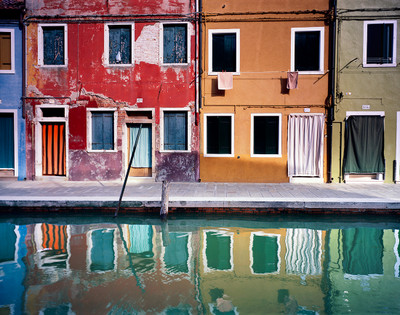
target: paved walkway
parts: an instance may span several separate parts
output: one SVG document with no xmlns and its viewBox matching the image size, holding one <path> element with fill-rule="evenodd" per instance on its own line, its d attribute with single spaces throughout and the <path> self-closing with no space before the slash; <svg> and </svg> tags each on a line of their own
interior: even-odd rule
<svg viewBox="0 0 400 315">
<path fill-rule="evenodd" d="M 170 183 L 169 204 L 171 212 L 175 209 L 184 209 L 194 211 L 231 211 L 258 212 L 262 211 L 277 212 L 308 212 L 333 213 L 346 211 L 376 213 L 395 213 L 400 214 L 400 185 L 390 184 L 310 184 L 222 183 Z M 109 211 L 117 206 L 123 182 L 82 182 L 60 181 L 0 181 L 0 212 L 16 211 L 14 208 L 34 210 L 56 211 L 74 209 L 97 209 L 101 207 Z M 120 209 L 128 211 L 143 210 L 155 211 L 160 208 L 161 200 L 161 183 L 147 182 L 128 182 Z"/>
</svg>

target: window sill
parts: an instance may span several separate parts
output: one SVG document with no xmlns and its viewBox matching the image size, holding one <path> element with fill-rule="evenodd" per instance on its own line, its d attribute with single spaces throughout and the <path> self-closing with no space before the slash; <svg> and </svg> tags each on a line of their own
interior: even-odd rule
<svg viewBox="0 0 400 315">
<path fill-rule="evenodd" d="M 104 64 L 105 67 L 114 67 L 119 68 L 117 67 L 125 68 L 132 67 L 135 65 L 132 63 L 130 64 Z"/>
<path fill-rule="evenodd" d="M 0 74 L 15 74 L 15 70 L 0 70 Z"/>
<path fill-rule="evenodd" d="M 204 154 L 204 157 L 234 157 L 234 154 Z"/>
<path fill-rule="evenodd" d="M 323 70 L 321 71 L 298 71 L 298 74 L 301 75 L 320 75 L 326 73 Z"/>
<path fill-rule="evenodd" d="M 397 65 L 396 63 L 386 64 L 367 64 L 363 63 L 363 67 L 366 68 L 381 68 L 396 67 Z"/>
<path fill-rule="evenodd" d="M 115 153 L 119 151 L 115 150 L 96 150 L 88 149 L 87 152 L 90 153 Z"/>
<path fill-rule="evenodd" d="M 191 153 L 191 150 L 161 150 L 158 152 L 163 153 Z"/>
<path fill-rule="evenodd" d="M 39 65 L 40 68 L 66 68 L 69 66 L 66 64 L 64 65 Z"/>
<path fill-rule="evenodd" d="M 208 75 L 211 76 L 217 76 L 219 72 L 208 72 Z M 231 71 L 232 75 L 236 76 L 240 75 L 240 72 L 232 72 Z"/>
<path fill-rule="evenodd" d="M 190 66 L 190 63 L 162 63 L 161 66 L 166 67 L 174 66 L 175 68 L 175 66 L 180 67 L 185 67 Z"/>
<path fill-rule="evenodd" d="M 251 154 L 251 157 L 254 158 L 280 158 L 283 156 L 280 154 Z"/>
</svg>

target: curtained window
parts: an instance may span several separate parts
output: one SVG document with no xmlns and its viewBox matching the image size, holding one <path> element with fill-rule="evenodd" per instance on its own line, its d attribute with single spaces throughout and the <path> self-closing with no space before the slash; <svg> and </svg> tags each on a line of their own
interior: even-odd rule
<svg viewBox="0 0 400 315">
<path fill-rule="evenodd" d="M 385 169 L 384 164 L 384 117 L 378 116 L 358 116 L 349 116 L 346 121 L 345 132 L 344 168 L 344 173 L 349 174 L 360 174 L 383 173 Z"/>
<path fill-rule="evenodd" d="M 289 116 L 288 127 L 288 176 L 308 176 L 323 177 L 323 153 L 324 131 L 324 126 L 325 118 L 323 114 L 308 115 L 300 114 L 292 114 Z"/>
</svg>

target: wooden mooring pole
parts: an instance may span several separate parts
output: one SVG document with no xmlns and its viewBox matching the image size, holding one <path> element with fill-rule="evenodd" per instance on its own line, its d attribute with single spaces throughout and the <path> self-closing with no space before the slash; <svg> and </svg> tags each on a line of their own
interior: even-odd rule
<svg viewBox="0 0 400 315">
<path fill-rule="evenodd" d="M 162 182 L 162 191 L 161 206 L 160 215 L 162 219 L 166 219 L 167 215 L 168 215 L 169 191 L 169 182 L 165 180 L 165 181 Z"/>
<path fill-rule="evenodd" d="M 122 199 L 126 185 L 133 160 L 138 143 L 139 138 L 141 133 L 142 128 L 142 124 L 140 124 L 139 129 L 132 152 L 127 170 L 125 178 L 121 192 L 119 200 L 118 205 L 115 212 L 114 217 L 117 217 L 120 207 Z"/>
</svg>

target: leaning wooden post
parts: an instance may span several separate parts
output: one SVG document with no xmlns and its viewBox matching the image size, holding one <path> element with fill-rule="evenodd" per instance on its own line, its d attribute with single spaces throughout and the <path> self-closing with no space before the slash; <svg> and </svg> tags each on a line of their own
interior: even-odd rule
<svg viewBox="0 0 400 315">
<path fill-rule="evenodd" d="M 162 218 L 166 218 L 168 214 L 169 193 L 169 182 L 167 181 L 163 181 L 162 184 L 162 191 L 161 206 L 160 215 Z"/>
</svg>

